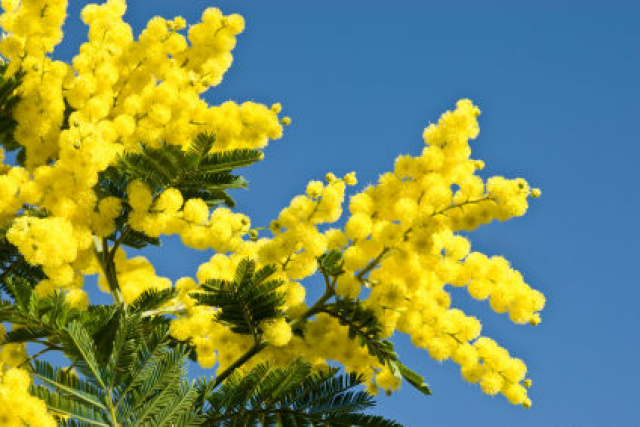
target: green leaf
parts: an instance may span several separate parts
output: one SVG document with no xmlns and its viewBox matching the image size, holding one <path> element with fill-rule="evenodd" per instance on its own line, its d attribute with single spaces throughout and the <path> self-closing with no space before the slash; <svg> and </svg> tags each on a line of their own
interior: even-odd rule
<svg viewBox="0 0 640 427">
<path fill-rule="evenodd" d="M 103 397 L 103 393 L 98 389 L 92 385 L 79 379 L 75 374 L 71 374 L 65 369 L 54 367 L 46 361 L 38 360 L 33 360 L 33 370 L 32 375 L 57 390 L 57 392 L 101 409 L 108 410 L 102 401 Z"/>
<path fill-rule="evenodd" d="M 397 372 L 403 378 L 419 391 L 426 395 L 433 395 L 428 385 L 425 381 L 423 377 L 414 371 L 407 367 L 399 361 L 395 360 L 396 361 L 390 361 L 388 364 L 394 374 Z"/>
<path fill-rule="evenodd" d="M 255 262 L 245 258 L 238 265 L 235 276 L 235 280 L 231 282 L 222 280 L 208 280 L 201 286 L 201 290 L 195 291 L 189 294 L 202 305 L 221 308 L 217 315 L 218 321 L 229 325 L 232 331 L 241 334 L 251 334 L 256 340 L 260 334 L 259 326 L 262 321 L 283 316 L 284 295 L 279 290 L 283 283 L 281 280 L 267 280 L 275 271 L 274 266 L 266 266 L 255 272 Z"/>
<path fill-rule="evenodd" d="M 126 235 L 121 241 L 122 245 L 131 247 L 135 249 L 142 249 L 148 245 L 157 246 L 161 246 L 161 241 L 156 237 L 152 237 L 148 236 L 141 232 L 133 230 L 129 230 Z"/>
<path fill-rule="evenodd" d="M 355 374 L 337 376 L 337 368 L 315 370 L 307 363 L 298 361 L 285 368 L 277 367 L 262 364 L 243 374 L 237 372 L 232 375 L 216 390 L 207 396 L 208 407 L 205 411 L 206 425 L 226 426 L 247 425 L 278 426 L 316 425 L 321 426 L 350 426 L 354 425 L 396 427 L 398 424 L 378 416 L 365 415 L 358 412 L 374 406 L 373 397 L 362 391 L 354 391 L 362 382 L 362 377 Z M 202 393 L 208 388 L 202 382 L 199 387 Z"/>
<path fill-rule="evenodd" d="M 186 355 L 186 348 L 182 346 L 167 350 L 167 345 L 162 345 L 163 352 L 157 360 L 157 363 L 146 363 L 143 369 L 147 372 L 141 380 L 140 383 L 131 389 L 131 395 L 133 403 L 130 408 L 122 417 L 123 420 L 135 420 L 139 423 L 142 422 L 152 414 L 164 409 L 167 405 L 171 403 L 179 391 L 180 380 L 185 373 L 183 369 L 184 362 Z"/>
<path fill-rule="evenodd" d="M 41 385 L 31 386 L 31 393 L 45 402 L 49 411 L 55 414 L 72 417 L 79 421 L 86 423 L 92 426 L 101 426 L 110 427 L 111 425 L 107 420 L 106 416 L 100 411 L 91 406 L 87 406 L 81 401 L 74 399 L 68 395 L 56 393 Z"/>
<path fill-rule="evenodd" d="M 371 355 L 377 357 L 381 364 L 385 364 L 390 360 L 396 360 L 397 356 L 394 350 L 394 346 L 391 341 L 382 339 L 382 328 L 373 310 L 364 307 L 360 301 L 340 298 L 336 298 L 336 302 L 325 306 L 321 311 L 336 318 L 342 326 L 348 326 L 348 335 L 350 339 L 356 339 L 361 346 L 365 346 Z"/>
<path fill-rule="evenodd" d="M 343 268 L 343 255 L 342 251 L 336 249 L 332 249 L 323 255 L 319 258 L 320 265 L 323 271 L 327 274 L 332 277 L 338 276 L 344 272 Z"/>
<path fill-rule="evenodd" d="M 24 279 L 16 277 L 7 277 L 4 282 L 2 288 L 6 292 L 12 297 L 19 311 L 24 314 L 28 314 L 32 295 L 32 288 L 28 281 Z"/>
<path fill-rule="evenodd" d="M 151 288 L 146 290 L 135 299 L 129 306 L 130 313 L 139 313 L 150 310 L 156 310 L 173 299 L 178 295 L 178 290 L 173 287 L 172 288 L 157 290 L 159 289 Z"/>
<path fill-rule="evenodd" d="M 81 361 L 84 362 L 91 372 L 92 378 L 99 383 L 105 391 L 107 388 L 101 374 L 99 366 L 96 357 L 95 344 L 86 330 L 78 321 L 73 321 L 67 328 L 67 332 L 75 347 L 81 356 Z"/>
</svg>

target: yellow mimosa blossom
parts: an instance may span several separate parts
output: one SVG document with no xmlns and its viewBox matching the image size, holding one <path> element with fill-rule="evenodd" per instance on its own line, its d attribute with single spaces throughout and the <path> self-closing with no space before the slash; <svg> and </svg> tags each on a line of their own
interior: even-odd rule
<svg viewBox="0 0 640 427">
<path fill-rule="evenodd" d="M 471 158 L 470 142 L 479 136 L 479 108 L 466 98 L 424 130 L 421 154 L 398 156 L 392 169 L 348 198 L 348 216 L 341 221 L 346 190 L 359 184 L 354 171 L 341 176 L 328 172 L 325 181 L 311 180 L 268 226 L 251 228 L 250 217 L 220 205 L 170 176 L 167 189 L 151 180 L 127 178 L 114 196 L 101 193 L 102 178 L 125 155 L 166 147 L 189 154 L 194 140 L 201 133 L 216 136 L 206 155 L 241 149 L 260 150 L 283 135 L 283 127 L 292 124 L 291 117 L 281 117 L 282 105 L 229 101 L 209 106 L 202 94 L 219 84 L 232 64 L 236 37 L 244 30 L 244 18 L 208 7 L 198 23 L 188 24 L 184 18 L 152 18 L 137 37 L 123 18 L 127 8 L 124 0 L 85 5 L 81 16 L 88 29 L 87 39 L 69 65 L 47 57 L 61 40 L 67 0 L 2 0 L 0 54 L 9 62 L 4 77 L 21 76 L 13 115 L 16 141 L 24 151 L 24 166 L 0 165 L 0 221 L 7 227 L 6 240 L 45 277 L 33 288 L 38 297 L 60 292 L 71 307 L 84 311 L 90 305 L 83 278 L 97 273 L 99 287 L 127 306 L 147 290 L 176 288 L 177 297 L 149 315 L 172 314 L 169 335 L 192 346 L 201 366 L 222 372 L 253 349 L 258 349 L 243 368 L 267 361 L 284 366 L 301 358 L 320 368 L 332 360 L 363 376 L 369 393 L 397 390 L 402 376 L 353 337 L 353 326 L 323 303 L 353 301 L 376 318 L 376 333 L 385 340 L 401 332 L 438 363 L 450 359 L 460 367 L 462 377 L 489 395 L 503 394 L 510 403 L 529 407 L 527 366 L 492 339 L 482 335 L 481 321 L 454 307 L 449 287 L 458 287 L 517 324 L 539 325 L 546 297 L 530 287 L 505 258 L 474 252 L 466 233 L 495 220 L 503 221 L 526 214 L 529 199 L 542 196 L 522 178 L 479 177 L 484 161 Z M 249 257 L 257 268 L 275 266 L 271 276 L 282 304 L 278 312 L 256 322 L 251 334 L 241 334 L 224 320 L 224 308 L 197 305 L 197 294 L 210 279 L 234 282 L 237 266 Z M 55 421 L 43 402 L 29 394 L 29 371 L 21 366 L 28 358 L 24 344 L 8 343 L 0 347 L 0 425 L 53 425 Z M 143 256 L 128 257 L 122 248 L 131 234 L 153 239 L 175 234 L 190 248 L 215 252 L 191 277 L 175 281 L 157 275 L 154 266 Z M 319 284 L 327 289 L 320 302 L 307 302 L 307 289 Z M 330 254 L 339 261 L 331 267 L 322 264 Z"/>
</svg>

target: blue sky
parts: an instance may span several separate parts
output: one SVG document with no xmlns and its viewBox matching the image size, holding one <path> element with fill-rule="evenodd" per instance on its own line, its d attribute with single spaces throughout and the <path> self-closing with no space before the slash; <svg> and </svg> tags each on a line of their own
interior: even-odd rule
<svg viewBox="0 0 640 427">
<path fill-rule="evenodd" d="M 222 84 L 207 94 L 208 102 L 253 100 L 269 104 L 279 100 L 293 120 L 284 137 L 267 148 L 265 161 L 245 172 L 251 190 L 235 193 L 241 211 L 249 213 L 256 225 L 266 225 L 310 179 L 321 179 L 328 170 L 343 174 L 355 169 L 362 184 L 375 181 L 380 173 L 390 170 L 397 155 L 420 153 L 422 129 L 462 97 L 469 97 L 482 108 L 480 139 L 472 143 L 474 157 L 486 160 L 486 173 L 524 177 L 543 190 L 543 197 L 533 203 L 528 216 L 483 227 L 470 236 L 474 249 L 507 257 L 532 285 L 546 294 L 548 303 L 538 327 L 517 326 L 461 293 L 453 293 L 454 303 L 483 319 L 484 332 L 527 361 L 534 384 L 530 393 L 534 406 L 528 410 L 512 406 L 502 397 L 490 398 L 461 378 L 455 364 L 435 362 L 401 336 L 399 350 L 406 363 L 425 375 L 435 394 L 427 398 L 406 387 L 392 397 L 381 396 L 376 410 L 408 426 L 446 425 L 451 426 L 612 426 L 637 425 L 638 341 L 640 285 L 636 269 L 640 231 L 636 165 L 640 159 L 637 136 L 640 113 L 640 2 L 544 1 L 397 1 L 280 1 L 236 0 L 214 1 L 132 0 L 126 17 L 138 31 L 152 15 L 183 16 L 193 23 L 208 5 L 244 15 L 248 26 L 235 51 L 236 61 Z M 161 250 L 147 251 L 160 273 L 173 279 L 193 273 L 212 253 L 186 250 L 169 238 Z M 77 18 L 84 2 L 71 0 L 66 42 L 57 51 L 58 57 L 69 59 L 87 33 Z"/>
</svg>

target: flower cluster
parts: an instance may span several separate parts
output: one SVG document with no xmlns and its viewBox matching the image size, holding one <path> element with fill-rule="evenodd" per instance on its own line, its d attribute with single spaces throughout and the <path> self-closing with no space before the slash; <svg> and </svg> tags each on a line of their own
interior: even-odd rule
<svg viewBox="0 0 640 427">
<path fill-rule="evenodd" d="M 82 19 L 88 27 L 88 39 L 70 65 L 47 57 L 61 40 L 67 0 L 1 0 L 4 11 L 0 21 L 5 34 L 0 42 L 0 54 L 9 61 L 4 77 L 20 75 L 14 137 L 24 151 L 24 165 L 0 167 L 0 224 L 7 229 L 6 238 L 32 266 L 40 267 L 47 277 L 35 286 L 40 297 L 62 290 L 72 308 L 86 309 L 90 301 L 83 287 L 85 275 L 100 274 L 99 287 L 114 294 L 114 281 L 122 303 L 129 304 L 147 290 L 177 288 L 178 297 L 153 315 L 172 314 L 170 335 L 194 346 L 200 365 L 224 371 L 254 348 L 244 368 L 269 360 L 284 366 L 301 357 L 319 367 L 332 360 L 365 377 L 369 393 L 395 390 L 402 384 L 399 374 L 354 339 L 350 326 L 327 308 L 326 301 L 350 302 L 375 315 L 380 340 L 402 332 L 437 361 L 452 360 L 460 366 L 463 377 L 490 395 L 501 393 L 512 403 L 529 407 L 527 366 L 482 333 L 481 321 L 452 306 L 451 287 L 464 288 L 475 299 L 488 301 L 491 308 L 518 324 L 538 325 L 545 301 L 504 258 L 472 252 L 469 240 L 461 234 L 495 220 L 503 221 L 525 214 L 529 198 L 541 195 L 522 178 L 490 177 L 486 181 L 476 173 L 485 163 L 472 157 L 469 142 L 479 136 L 478 108 L 465 99 L 424 130 L 425 147 L 419 156 L 398 156 L 393 169 L 349 199 L 344 227 L 328 227 L 342 218 L 346 188 L 358 185 L 354 172 L 340 178 L 330 172 L 324 181 L 313 181 L 266 228 L 271 237 L 261 237 L 247 216 L 221 207 L 213 209 L 205 200 L 173 187 L 155 188 L 139 179 L 127 181 L 125 194 L 104 196 L 96 189 L 101 176 L 124 155 L 168 146 L 186 152 L 200 133 L 216 135 L 210 152 L 239 149 L 261 149 L 281 135 L 290 118 L 279 118 L 282 106 L 228 102 L 212 107 L 202 99 L 203 92 L 219 84 L 234 59 L 231 53 L 244 24 L 242 17 L 207 8 L 200 22 L 189 27 L 183 18 L 152 18 L 137 39 L 123 18 L 126 8 L 125 0 L 112 0 L 83 8 Z M 238 333 L 219 319 L 224 309 L 197 305 L 195 295 L 210 278 L 233 281 L 237 266 L 248 257 L 259 267 L 276 266 L 271 278 L 280 282 L 283 315 L 261 320 L 254 336 Z M 129 258 L 120 246 L 130 232 L 152 239 L 177 233 L 186 246 L 200 250 L 211 249 L 216 253 L 197 270 L 196 279 L 185 277 L 172 284 L 168 278 L 158 277 L 152 264 L 142 256 Z M 21 344 L 6 344 L 0 354 L 0 422 L 48 423 L 50 419 L 42 402 L 28 395 L 29 376 L 17 366 L 26 360 L 26 350 Z M 319 275 L 328 292 L 320 300 L 307 305 L 304 281 Z M 340 267 L 327 273 L 320 262 L 327 253 L 340 254 Z"/>
<path fill-rule="evenodd" d="M 183 243 L 189 247 L 201 250 L 212 248 L 217 252 L 228 252 L 236 250 L 242 242 L 242 236 L 249 231 L 250 221 L 247 216 L 231 212 L 228 208 L 217 208 L 210 213 L 207 205 L 202 199 L 196 198 L 189 199 L 185 202 L 179 190 L 172 188 L 167 188 L 154 199 L 150 188 L 140 181 L 133 181 L 127 188 L 128 202 L 133 209 L 129 221 L 131 228 L 152 237 L 163 235 L 176 234 L 180 235 Z"/>
<path fill-rule="evenodd" d="M 490 178 L 485 182 L 476 173 L 484 163 L 470 158 L 469 140 L 477 137 L 479 109 L 467 100 L 461 100 L 454 111 L 445 113 L 437 124 L 431 125 L 424 132 L 426 147 L 419 157 L 402 156 L 397 159 L 393 172 L 383 174 L 376 185 L 370 185 L 349 200 L 350 215 L 343 230 L 333 228 L 321 231 L 317 225 L 335 222 L 341 216 L 341 203 L 347 183 L 358 183 L 352 173 L 340 179 L 328 173 L 328 184 L 312 180 L 307 187 L 306 195 L 297 196 L 270 226 L 273 237 L 246 243 L 230 257 L 218 254 L 199 268 L 198 278 L 201 283 L 211 278 L 231 278 L 240 259 L 250 257 L 262 265 L 276 264 L 287 298 L 288 317 L 292 324 L 308 307 L 303 303 L 304 291 L 297 283 L 317 272 L 319 256 L 329 249 L 344 250 L 343 272 L 338 278 L 335 289 L 336 295 L 349 299 L 359 298 L 380 320 L 385 338 L 397 331 L 409 334 L 416 346 L 427 350 L 432 358 L 439 361 L 451 359 L 460 365 L 463 377 L 473 383 L 479 382 L 483 391 L 491 395 L 502 393 L 514 404 L 531 405 L 524 386 L 527 367 L 489 338 L 480 336 L 482 327 L 479 320 L 453 307 L 447 286 L 465 287 L 473 298 L 489 301 L 491 308 L 500 314 L 507 311 L 512 322 L 538 324 L 545 301 L 543 295 L 526 284 L 521 275 L 502 257 L 488 257 L 472 250 L 468 239 L 459 234 L 496 219 L 502 221 L 525 214 L 528 196 L 535 195 L 523 179 Z M 363 349 L 349 339 L 347 331 L 335 318 L 322 314 L 308 322 L 303 338 L 291 337 L 281 321 L 273 322 L 263 334 L 278 343 L 254 360 L 266 358 L 286 363 L 301 354 L 314 363 L 334 360 L 370 379 L 370 391 L 375 391 L 375 384 L 388 390 L 397 388 L 401 383 Z M 211 312 L 211 329 L 193 328 L 185 317 L 176 322 L 176 337 L 200 339 L 222 332 Z M 239 357 L 247 347 L 246 343 L 241 347 L 211 346 L 220 355 Z"/>
</svg>

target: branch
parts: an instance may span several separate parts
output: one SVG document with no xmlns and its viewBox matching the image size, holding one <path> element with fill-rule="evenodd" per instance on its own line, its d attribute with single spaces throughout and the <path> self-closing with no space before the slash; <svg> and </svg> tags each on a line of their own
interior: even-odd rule
<svg viewBox="0 0 640 427">
<path fill-rule="evenodd" d="M 376 267 L 379 263 L 384 257 L 384 256 L 390 252 L 391 252 L 392 248 L 384 248 L 378 256 L 374 259 L 363 269 L 362 269 L 356 277 L 356 279 L 361 280 L 359 281 L 363 280 L 364 276 Z"/>
<path fill-rule="evenodd" d="M 325 275 L 326 287 L 327 285 L 325 292 L 320 299 L 315 302 L 310 308 L 297 318 L 290 323 L 291 328 L 294 329 L 301 323 L 310 317 L 314 315 L 323 311 L 326 302 L 334 296 L 335 292 L 333 287 Z"/>
<path fill-rule="evenodd" d="M 111 295 L 115 303 L 119 305 L 124 303 L 123 298 L 118 285 L 114 261 L 109 251 L 107 239 L 103 238 L 100 242 L 95 237 L 95 246 L 94 250 L 108 283 Z"/>
<path fill-rule="evenodd" d="M 128 226 L 125 231 L 120 233 L 120 237 L 116 240 L 115 241 L 113 246 L 109 254 L 109 261 L 113 263 L 117 250 L 126 237 L 131 233 L 132 229 Z"/>
<path fill-rule="evenodd" d="M 431 216 L 434 216 L 438 215 L 443 214 L 447 211 L 456 208 L 461 208 L 467 205 L 475 204 L 480 203 L 486 201 L 494 201 L 495 203 L 495 199 L 491 197 L 488 196 L 480 199 L 468 200 L 464 202 L 456 204 L 453 204 L 439 211 L 437 211 L 431 214 Z"/>
<path fill-rule="evenodd" d="M 53 350 L 58 350 L 58 348 L 48 347 L 47 347 L 42 350 L 36 353 L 18 365 L 17 368 L 21 368 L 25 364 L 29 363 L 41 355 Z"/>
<path fill-rule="evenodd" d="M 249 360 L 255 355 L 267 347 L 267 343 L 264 341 L 256 342 L 250 349 L 219 375 L 216 376 L 216 379 L 211 388 L 212 389 L 216 387 L 220 384 L 229 376 L 233 373 L 234 370 L 240 367 Z"/>
</svg>

